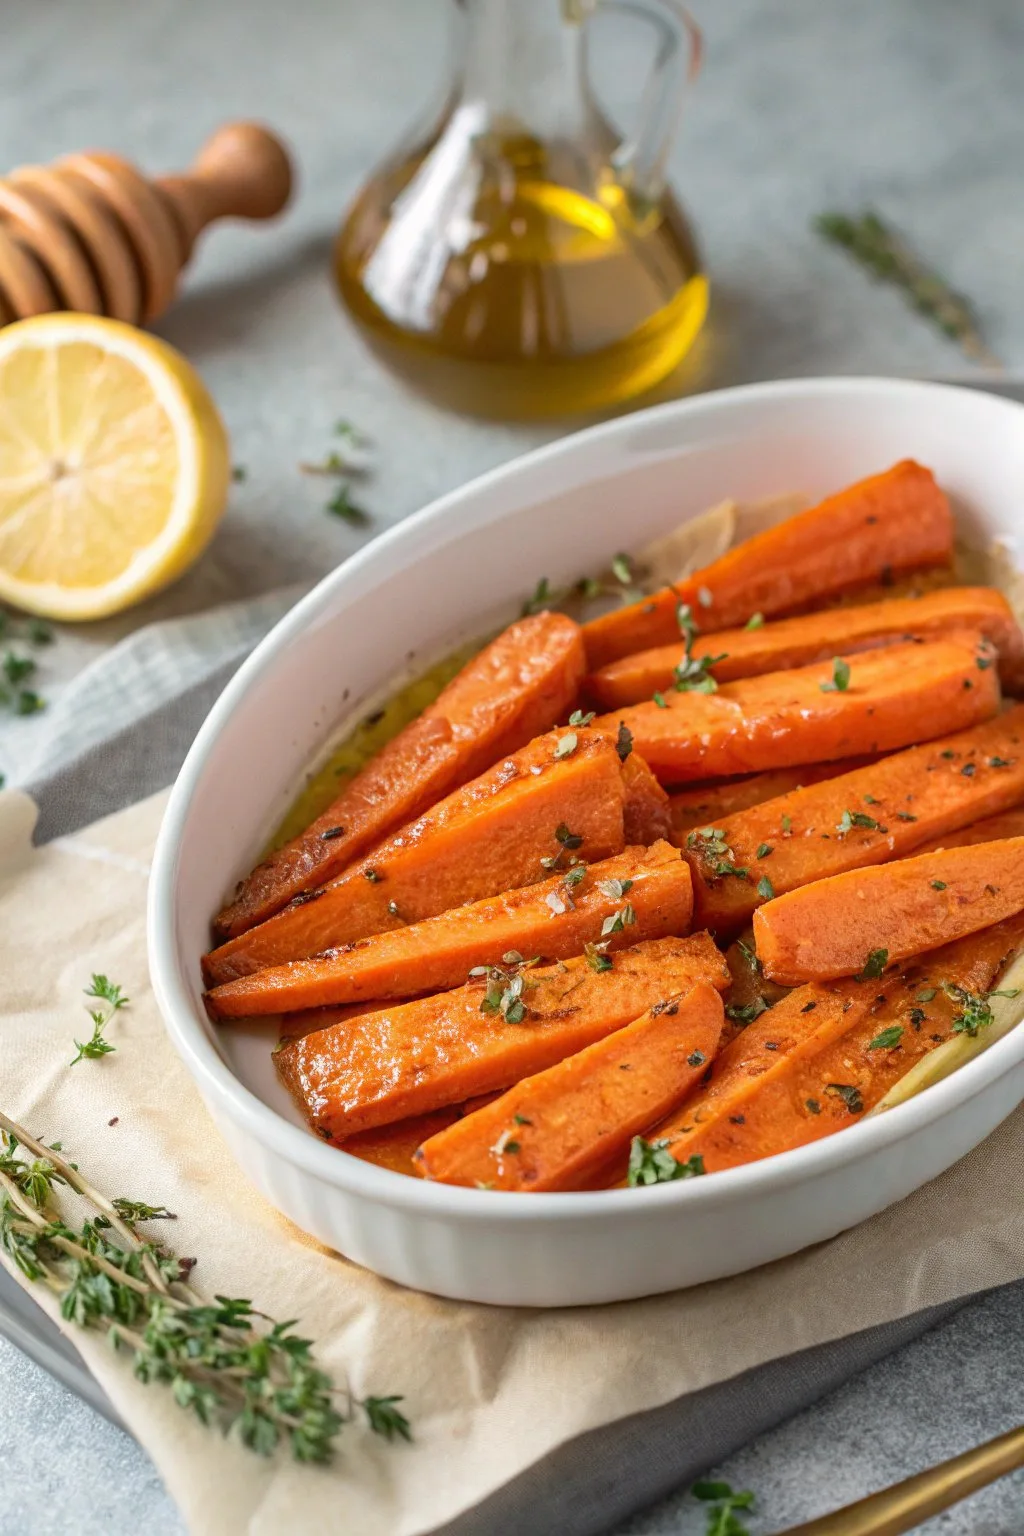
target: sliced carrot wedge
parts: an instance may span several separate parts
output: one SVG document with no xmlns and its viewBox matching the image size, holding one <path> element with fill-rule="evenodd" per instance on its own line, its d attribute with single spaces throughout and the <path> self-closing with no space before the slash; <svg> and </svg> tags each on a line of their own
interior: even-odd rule
<svg viewBox="0 0 1024 1536">
<path fill-rule="evenodd" d="M 457 987 L 475 965 L 499 965 L 508 951 L 549 961 L 581 954 L 586 944 L 608 940 L 610 949 L 688 931 L 692 912 L 692 888 L 689 868 L 675 847 L 660 841 L 649 850 L 637 846 L 589 867 L 575 866 L 533 886 L 505 892 L 389 932 L 378 934 L 317 956 L 260 971 L 214 989 L 205 999 L 211 1017 L 219 1020 L 376 999 L 383 1001 Z"/>
<path fill-rule="evenodd" d="M 929 470 L 908 459 L 877 475 L 861 481 L 735 547 L 707 567 L 644 600 L 601 617 L 583 626 L 588 662 L 591 673 L 628 653 L 674 643 L 678 639 L 677 604 L 688 604 L 702 629 L 717 630 L 743 626 L 755 612 L 770 618 L 901 572 L 950 563 L 953 549 L 953 523 L 948 501 Z"/>
<path fill-rule="evenodd" d="M 762 901 L 842 872 L 884 863 L 915 851 L 924 843 L 943 840 L 968 824 L 1024 803 L 1024 706 L 1018 705 L 978 727 L 884 758 L 868 766 L 690 830 L 683 838 L 683 850 L 694 875 L 695 922 L 727 937 L 740 932 Z M 742 873 L 725 873 L 726 863 Z"/>
<path fill-rule="evenodd" d="M 801 986 L 743 1031 L 715 1060 L 709 1084 L 694 1092 L 651 1136 L 667 1139 L 671 1153 L 682 1163 L 697 1153 L 710 1173 L 801 1146 L 843 1129 L 873 1107 L 916 1062 L 963 1026 L 963 1003 L 947 995 L 942 985 L 947 982 L 973 993 L 984 993 L 1024 944 L 1024 918 L 1019 916 L 925 955 L 870 985 L 851 981 Z"/>
<path fill-rule="evenodd" d="M 613 957 L 611 969 L 595 970 L 585 956 L 524 973 L 521 997 L 505 1005 L 514 1022 L 499 1011 L 486 1010 L 487 988 L 485 981 L 353 1019 L 283 1046 L 274 1058 L 282 1079 L 319 1133 L 339 1138 L 505 1088 L 525 1076 L 539 1072 L 633 1021 L 656 1003 L 684 993 L 702 981 L 724 991 L 729 975 L 720 953 L 706 934 L 644 942 Z M 522 1018 L 512 1003 L 521 1002 Z"/>
<path fill-rule="evenodd" d="M 623 851 L 623 786 L 620 760 L 612 741 L 598 732 L 580 729 L 572 752 L 558 757 L 565 734 L 549 733 L 500 763 L 372 850 L 370 854 L 328 885 L 299 896 L 282 912 L 213 951 L 203 962 L 207 985 L 219 984 L 251 972 L 350 943 L 546 877 L 543 859 L 601 860 Z"/>
<path fill-rule="evenodd" d="M 661 839 L 669 839 L 672 828 L 669 797 L 639 753 L 633 749 L 622 765 L 622 775 L 625 788 L 624 815 L 624 834 L 627 845 L 650 845 Z"/>
<path fill-rule="evenodd" d="M 632 1137 L 668 1113 L 703 1076 L 717 1049 L 723 1023 L 722 999 L 714 988 L 702 983 L 682 997 L 655 1006 L 636 1021 L 540 1073 L 524 1079 L 486 1107 L 428 1137 L 416 1155 L 417 1166 L 427 1178 L 451 1184 L 533 1192 L 584 1188 L 610 1158 L 627 1150 Z"/>
<path fill-rule="evenodd" d="M 828 878 L 769 900 L 755 912 L 753 922 L 756 952 L 767 977 L 785 985 L 857 975 L 878 976 L 887 965 L 927 951 L 1003 921 L 1024 909 L 1024 836 L 993 842 L 950 848 Z"/>
<path fill-rule="evenodd" d="M 595 720 L 594 728 L 611 732 L 621 723 L 632 733 L 634 745 L 661 782 L 670 784 L 883 752 L 927 739 L 941 731 L 965 727 L 996 713 L 1001 699 L 990 644 L 978 635 L 965 632 L 929 642 L 897 645 L 861 654 L 850 665 L 848 686 L 834 686 L 832 664 L 820 664 L 727 684 L 714 694 L 672 692 L 659 704 L 650 701 Z"/>
<path fill-rule="evenodd" d="M 731 629 L 695 637 L 690 653 L 694 659 L 715 658 L 709 671 L 720 684 L 857 653 L 916 638 L 930 639 L 953 631 L 976 630 L 985 636 L 998 651 L 1001 677 L 1008 687 L 1018 686 L 1024 674 L 1024 636 L 1004 596 L 993 587 L 948 588 L 913 599 L 885 601 L 845 609 L 811 613 L 748 629 Z M 586 677 L 583 689 L 599 707 L 610 711 L 651 700 L 656 691 L 669 695 L 675 686 L 675 672 L 683 658 L 683 642 L 678 638 L 670 645 L 629 655 Z"/>
<path fill-rule="evenodd" d="M 438 1111 L 359 1133 L 339 1144 L 341 1151 L 391 1171 L 415 1177 L 418 1171 L 413 1156 L 424 1141 L 491 1101 L 494 1095 L 479 1096 L 466 1104 L 449 1106 Z"/>
<path fill-rule="evenodd" d="M 691 789 L 674 792 L 669 798 L 673 837 L 680 841 L 691 828 L 718 823 L 722 818 L 763 803 L 802 787 L 840 776 L 875 760 L 862 756 L 826 763 L 804 764 L 739 778 L 708 782 Z"/>
<path fill-rule="evenodd" d="M 214 922 L 214 935 L 222 940 L 248 930 L 285 906 L 294 896 L 331 878 L 392 831 L 552 726 L 567 711 L 577 693 L 584 661 L 580 627 L 563 614 L 542 613 L 515 622 L 464 667 L 422 716 L 399 733 L 346 787 L 330 807 L 296 838 L 274 852 L 253 870 Z"/>
</svg>

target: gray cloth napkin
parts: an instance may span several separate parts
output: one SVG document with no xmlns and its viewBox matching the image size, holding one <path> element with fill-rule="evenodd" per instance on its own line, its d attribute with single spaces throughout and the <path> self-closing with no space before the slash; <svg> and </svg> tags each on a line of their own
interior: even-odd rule
<svg viewBox="0 0 1024 1536">
<path fill-rule="evenodd" d="M 527 1528 L 537 1536 L 597 1536 L 820 1397 L 958 1310 L 960 1301 L 770 1363 L 732 1380 L 579 1437 L 547 1457 L 444 1530 L 444 1536 L 518 1536 Z M 37 839 L 46 842 L 134 802 L 171 782 L 213 701 L 253 644 L 295 598 L 294 589 L 252 603 L 144 629 L 96 661 L 63 690 L 43 739 L 42 732 L 23 780 L 40 807 Z"/>
</svg>

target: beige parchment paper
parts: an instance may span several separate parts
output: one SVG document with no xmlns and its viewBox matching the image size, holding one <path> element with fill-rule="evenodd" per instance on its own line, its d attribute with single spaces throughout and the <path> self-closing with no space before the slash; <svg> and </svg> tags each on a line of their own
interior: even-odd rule
<svg viewBox="0 0 1024 1536">
<path fill-rule="evenodd" d="M 1024 1114 L 1019 1113 L 957 1167 L 898 1206 L 831 1242 L 744 1276 L 675 1295 L 615 1306 L 541 1313 L 455 1304 L 399 1289 L 325 1251 L 278 1216 L 249 1185 L 221 1142 L 164 1032 L 147 980 L 143 905 L 149 860 L 164 802 L 162 795 L 41 849 L 29 848 L 34 809 L 25 796 L 11 791 L 0 795 L 0 1106 L 45 1139 L 62 1138 L 66 1150 L 106 1193 L 165 1203 L 180 1216 L 167 1230 L 176 1252 L 199 1258 L 193 1281 L 207 1293 L 243 1294 L 276 1318 L 299 1318 L 326 1368 L 360 1394 L 403 1393 L 416 1443 L 392 1447 L 355 1424 L 344 1431 L 337 1460 L 330 1468 L 296 1466 L 284 1455 L 266 1462 L 190 1420 L 160 1387 L 137 1384 L 127 1362 L 94 1335 L 70 1333 L 86 1362 L 153 1459 L 196 1536 L 356 1533 L 360 1536 L 416 1536 L 450 1520 L 559 1444 L 590 1428 L 656 1406 L 773 1358 L 1024 1275 L 1024 1210 L 1016 1175 L 1024 1163 Z M 81 992 L 96 970 L 122 983 L 132 1000 L 109 1031 L 117 1053 L 70 1068 L 74 1037 L 88 1028 Z"/>
</svg>

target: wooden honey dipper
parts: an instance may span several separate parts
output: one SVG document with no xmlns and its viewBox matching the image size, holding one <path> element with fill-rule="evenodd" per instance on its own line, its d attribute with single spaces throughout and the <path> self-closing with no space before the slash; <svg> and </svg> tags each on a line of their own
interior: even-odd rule
<svg viewBox="0 0 1024 1536">
<path fill-rule="evenodd" d="M 240 122 L 224 125 L 206 142 L 188 172 L 149 180 L 127 161 L 109 152 L 91 152 L 67 156 L 48 166 L 21 166 L 0 180 L 0 325 L 39 313 L 65 309 L 105 315 L 136 324 L 156 318 L 173 299 L 181 269 L 189 260 L 196 238 L 208 224 L 225 216 L 267 220 L 284 209 L 292 189 L 292 168 L 286 149 L 272 133 L 255 123 Z"/>
</svg>

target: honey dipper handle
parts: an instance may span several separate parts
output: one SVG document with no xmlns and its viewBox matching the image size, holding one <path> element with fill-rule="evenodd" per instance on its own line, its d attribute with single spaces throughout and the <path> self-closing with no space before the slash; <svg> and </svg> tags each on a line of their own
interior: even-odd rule
<svg viewBox="0 0 1024 1536">
<path fill-rule="evenodd" d="M 282 142 L 264 126 L 249 122 L 234 122 L 219 128 L 202 148 L 190 169 L 182 174 L 157 178 L 155 184 L 171 205 L 186 244 L 186 259 L 198 234 L 214 220 L 225 217 L 265 219 L 275 216 L 285 207 L 291 194 L 293 177 L 290 157 Z"/>
</svg>

